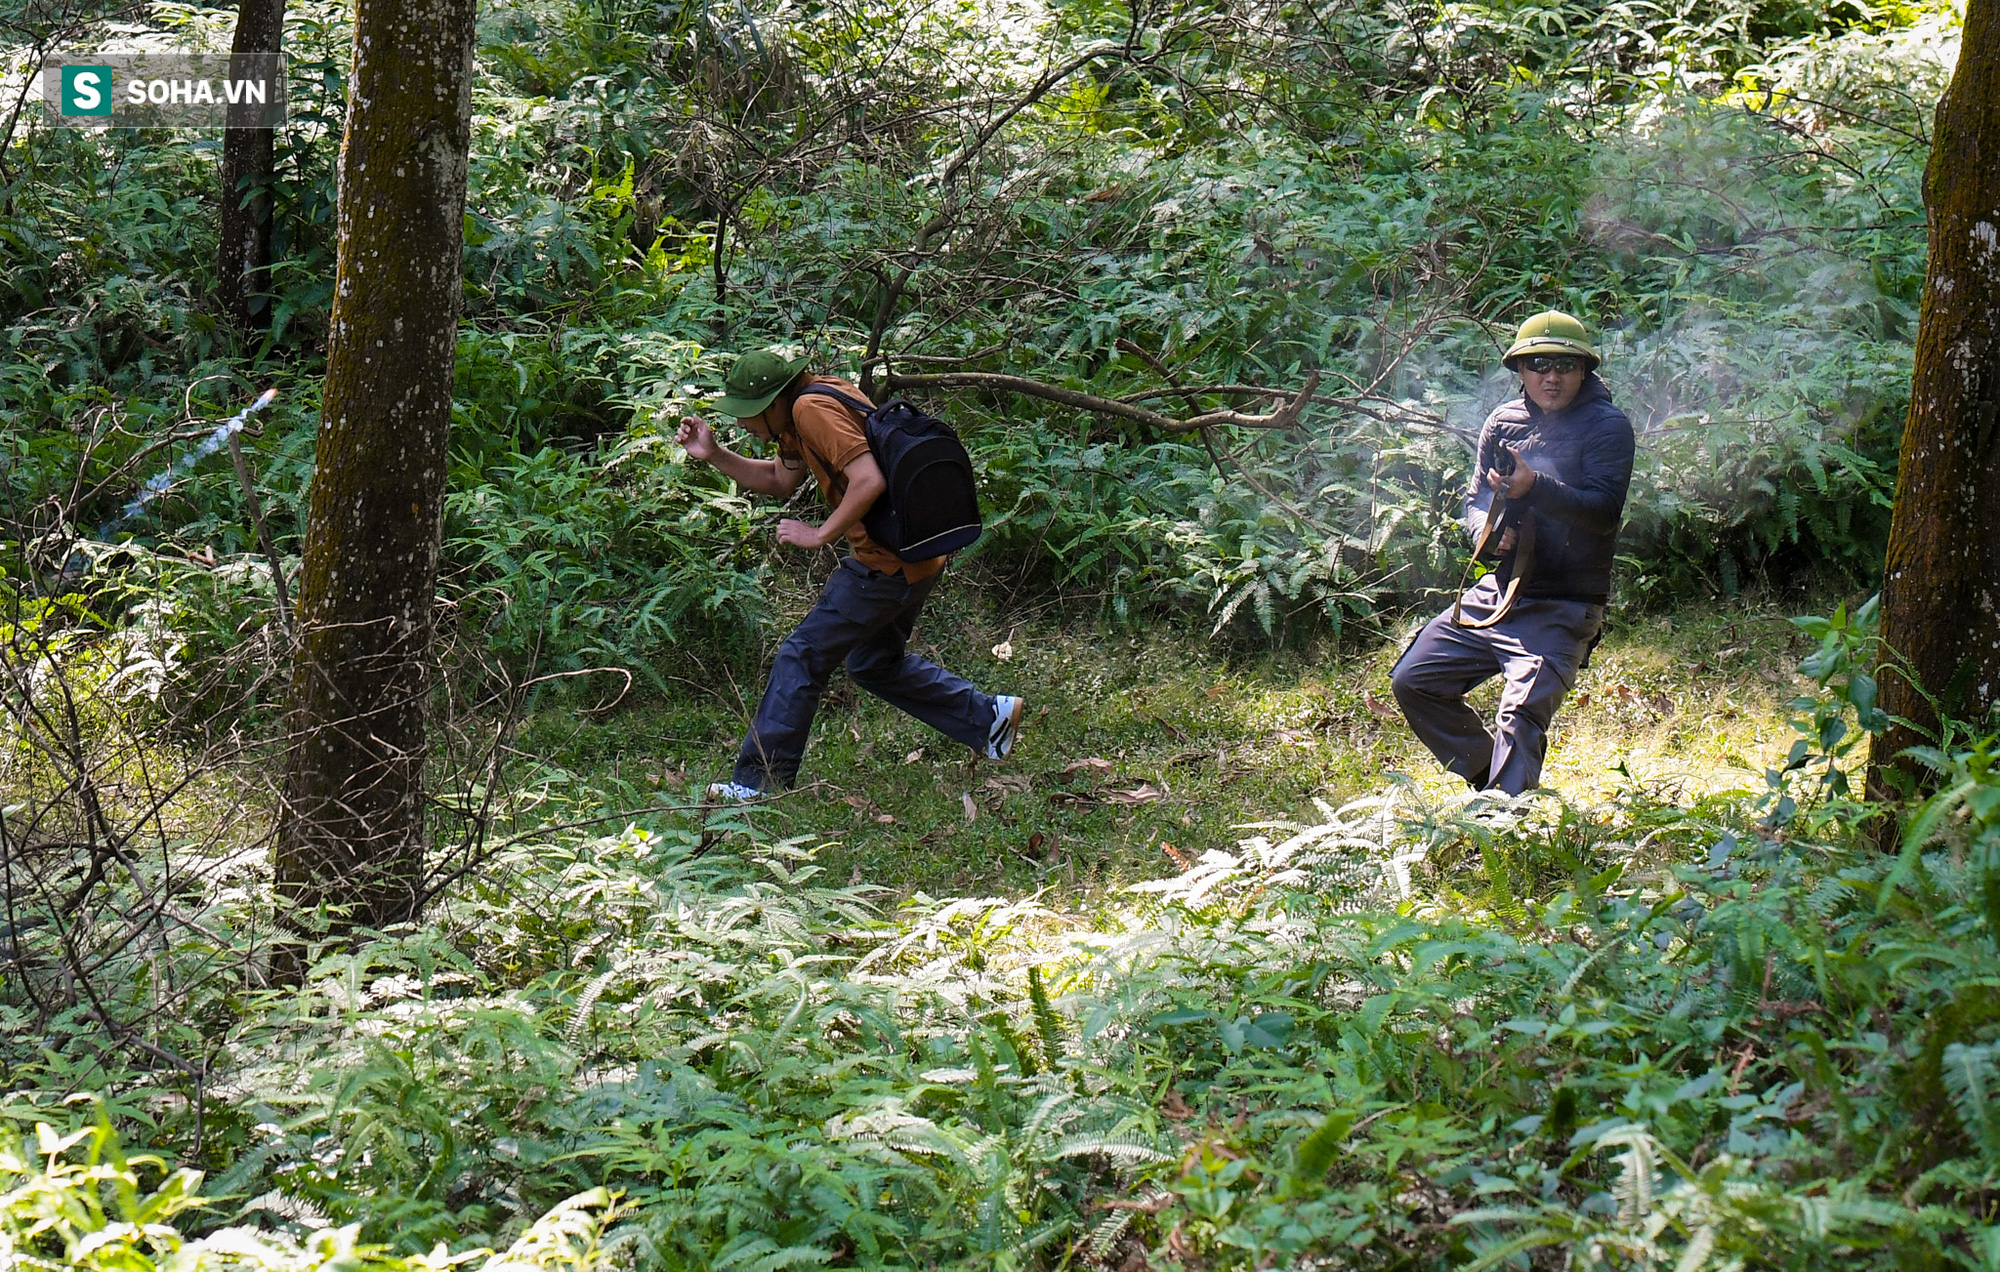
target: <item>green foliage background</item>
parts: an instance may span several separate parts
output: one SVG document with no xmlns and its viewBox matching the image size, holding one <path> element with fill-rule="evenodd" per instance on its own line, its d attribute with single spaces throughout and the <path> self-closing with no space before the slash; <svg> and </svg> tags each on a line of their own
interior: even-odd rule
<svg viewBox="0 0 2000 1272">
<path fill-rule="evenodd" d="M 1642 432 L 1622 588 L 1637 603 L 1814 572 L 1865 580 L 1879 557 L 1922 267 L 1921 163 L 1956 21 L 1947 11 L 1571 5 L 1172 7 L 1140 15 L 1112 5 L 829 5 L 765 12 L 540 1 L 496 7 L 482 17 L 448 554 L 461 614 L 518 663 L 650 669 L 676 645 L 743 630 L 773 569 L 758 516 L 670 445 L 673 420 L 715 384 L 729 351 L 781 341 L 850 376 L 879 322 L 882 347 L 1116 396 L 1165 388 L 1156 359 L 1184 383 L 1289 386 L 1318 368 L 1329 388 L 1300 431 L 1169 438 L 999 392 L 957 394 L 948 405 L 981 462 L 994 530 L 966 565 L 1113 615 L 1191 608 L 1222 630 L 1307 632 L 1396 611 L 1455 581 L 1466 437 L 1510 387 L 1495 358 L 1514 322 L 1547 305 L 1579 311 L 1604 335 L 1607 380 Z M 311 4 L 291 13 L 292 116 L 281 137 L 270 337 L 244 345 L 209 313 L 216 140 L 22 126 L 9 152 L 14 178 L 0 216 L 0 409 L 12 423 L 0 460 L 16 544 L 50 532 L 59 497 L 76 530 L 164 545 L 249 546 L 226 465 L 212 460 L 141 518 L 114 520 L 130 491 L 195 432 L 268 383 L 287 395 L 254 450 L 281 544 L 293 543 L 306 480 L 330 272 L 333 165 L 343 113 L 345 10 Z M 165 4 L 148 11 L 156 41 L 218 39 L 229 14 Z M 1047 67 L 1097 54 L 975 145 Z M 907 265 L 910 286 L 883 312 L 882 287 Z M 947 227 L 913 256 L 923 225 Z"/>
<path fill-rule="evenodd" d="M 271 904 L 236 791 L 189 756 L 259 757 L 278 649 L 242 494 L 219 457 L 128 518 L 134 492 L 266 384 L 284 394 L 249 447 L 281 554 L 297 552 L 323 362 L 349 14 L 324 1 L 291 9 L 292 115 L 280 137 L 269 332 L 232 333 L 212 313 L 217 139 L 20 126 L 0 149 L 0 639 L 37 652 L 8 683 L 10 721 L 61 702 L 85 765 L 122 791 L 149 765 L 199 806 L 135 819 L 159 855 L 93 870 L 109 1001 L 35 999 L 32 976 L 65 954 L 44 918 L 5 916 L 12 979 L 0 991 L 0 1262 L 108 1268 L 1463 1267 L 1995 1267 L 1997 787 L 1991 744 L 1953 734 L 1925 756 L 1944 782 L 1891 858 L 1860 848 L 1845 771 L 1876 712 L 1866 611 L 1814 620 L 1795 745 L 1756 789 L 1692 800 L 1634 782 L 1603 804 L 1541 796 L 1498 818 L 1398 785 L 1092 903 L 903 895 L 821 874 L 823 847 L 737 815 L 668 807 L 620 834 L 586 825 L 619 797 L 541 756 L 500 815 L 492 855 L 457 858 L 427 926 L 313 954 L 303 990 L 267 990 Z M 482 14 L 446 541 L 444 735 L 517 741 L 512 713 L 612 668 L 660 699 L 755 669 L 759 624 L 812 578 L 769 546 L 774 516 L 676 452 L 671 431 L 741 348 L 784 342 L 849 375 L 878 340 L 897 368 L 1001 371 L 1186 412 L 1260 400 L 1173 386 L 1327 384 L 1302 429 L 1165 436 L 988 390 L 947 399 L 981 467 L 992 524 L 960 584 L 1085 621 L 1195 626 L 1230 643 L 1384 632 L 1459 577 L 1467 441 L 1509 386 L 1495 362 L 1515 322 L 1547 305 L 1580 312 L 1600 331 L 1607 380 L 1642 432 L 1619 598 L 1628 615 L 1755 587 L 1866 588 L 1880 555 L 1924 257 L 1919 177 L 1959 22 L 1951 10 L 1795 0 L 1167 5 L 881 2 L 770 6 L 526 0 Z M 80 12 L 122 39 L 213 43 L 230 13 L 168 3 Z M 9 734 L 0 830 L 56 797 L 62 761 Z M 464 775 L 441 758 L 440 821 L 476 822 L 504 768 Z M 53 9 L 0 3 L 0 50 L 32 44 Z M 172 919 L 121 941 L 121 916 L 156 901 Z"/>
</svg>

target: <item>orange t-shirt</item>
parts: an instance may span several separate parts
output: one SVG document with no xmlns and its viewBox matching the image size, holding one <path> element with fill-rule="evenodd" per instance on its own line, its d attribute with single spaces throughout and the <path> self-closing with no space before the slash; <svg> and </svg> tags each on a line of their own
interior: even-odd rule
<svg viewBox="0 0 2000 1272">
<path fill-rule="evenodd" d="M 837 508 L 845 493 L 844 468 L 869 449 L 862 419 L 835 399 L 817 394 L 794 397 L 791 414 L 795 432 L 779 437 L 780 461 L 793 466 L 803 459 L 829 509 Z M 901 573 L 911 584 L 929 577 L 943 568 L 946 558 L 907 563 L 872 540 L 859 519 L 845 532 L 851 554 L 865 566 L 887 574 Z M 807 384 L 824 384 L 858 400 L 869 401 L 854 385 L 835 377 L 808 375 Z"/>
</svg>

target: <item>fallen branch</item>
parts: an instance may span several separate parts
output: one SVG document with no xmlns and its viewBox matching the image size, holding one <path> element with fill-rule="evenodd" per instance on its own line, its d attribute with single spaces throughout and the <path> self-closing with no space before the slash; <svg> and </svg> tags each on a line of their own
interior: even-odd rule
<svg viewBox="0 0 2000 1272">
<path fill-rule="evenodd" d="M 1224 472 L 1226 462 L 1234 466 L 1244 481 L 1267 500 L 1280 506 L 1299 524 L 1330 537 L 1335 533 L 1313 520 L 1289 501 L 1263 485 L 1233 453 L 1226 459 L 1215 445 L 1208 428 L 1203 428 L 1199 435 L 1219 474 Z M 1173 387 L 1134 397 L 1159 395 L 1169 393 L 1182 394 L 1197 393 L 1201 390 L 1182 385 L 1173 371 L 1158 357 L 1129 339 L 1120 338 L 1117 347 L 1144 360 Z M 1263 392 L 1247 386 L 1232 386 L 1225 388 Z M 1306 392 L 1310 392 L 1315 383 L 1309 380 Z"/>
<path fill-rule="evenodd" d="M 1253 415 L 1231 410 L 1217 410 L 1187 419 L 1176 418 L 1125 401 L 1097 396 L 1014 375 L 982 372 L 958 372 L 889 376 L 886 381 L 893 391 L 970 388 L 1013 392 L 1104 415 L 1126 419 L 1168 432 L 1183 433 L 1216 427 L 1231 426 L 1283 430 L 1298 427 L 1303 412 L 1317 390 L 1321 375 L 1314 370 L 1280 408 L 1270 414 Z"/>
<path fill-rule="evenodd" d="M 1469 449 L 1476 449 L 1478 435 L 1476 430 L 1467 430 L 1451 424 L 1444 416 L 1373 394 L 1356 397 L 1329 399 L 1327 404 L 1333 408 L 1352 412 L 1381 422 L 1429 430 L 1453 436 Z"/>
</svg>

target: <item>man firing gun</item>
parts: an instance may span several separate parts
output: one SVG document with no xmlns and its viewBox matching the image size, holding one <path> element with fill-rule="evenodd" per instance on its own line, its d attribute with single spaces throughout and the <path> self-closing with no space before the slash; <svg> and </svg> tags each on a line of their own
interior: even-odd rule
<svg viewBox="0 0 2000 1272">
<path fill-rule="evenodd" d="M 1477 788 L 1518 794 L 1539 784 L 1552 717 L 1595 643 L 1603 621 L 1617 539 L 1634 460 L 1634 431 L 1595 372 L 1600 363 L 1582 323 L 1566 313 L 1548 310 L 1523 322 L 1502 364 L 1521 375 L 1523 394 L 1495 409 L 1481 431 L 1465 520 L 1479 559 L 1496 560 L 1499 566 L 1459 597 L 1451 611 L 1432 620 L 1405 651 L 1392 673 L 1392 690 L 1413 730 L 1442 764 Z M 1469 690 L 1498 673 L 1506 680 L 1493 730 L 1464 701 Z"/>
</svg>

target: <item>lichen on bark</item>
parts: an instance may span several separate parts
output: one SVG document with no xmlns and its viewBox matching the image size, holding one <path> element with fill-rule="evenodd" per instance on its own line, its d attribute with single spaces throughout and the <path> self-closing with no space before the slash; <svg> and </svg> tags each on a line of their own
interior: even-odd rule
<svg viewBox="0 0 2000 1272">
<path fill-rule="evenodd" d="M 1969 0 L 1958 66 L 1939 106 L 1924 187 L 1930 237 L 1910 408 L 1899 456 L 1898 486 L 1882 589 L 1882 635 L 1888 663 L 1883 670 L 1881 707 L 1899 721 L 1875 739 L 1873 789 L 1885 792 L 1884 770 L 1893 764 L 1922 779 L 1901 751 L 1934 738 L 1940 722 L 1933 700 L 1961 719 L 1978 720 L 2000 702 L 2000 426 L 2000 193 L 2000 0 Z"/>
<path fill-rule="evenodd" d="M 412 918 L 421 903 L 425 827 L 423 785 L 431 639 L 455 353 L 470 112 L 474 0 L 443 0 L 410 7 L 387 0 L 360 0 L 356 7 L 351 102 L 340 162 L 335 295 L 300 590 L 288 723 L 291 728 L 275 870 L 279 891 L 298 905 L 342 907 L 332 924 L 380 926 Z"/>
</svg>

